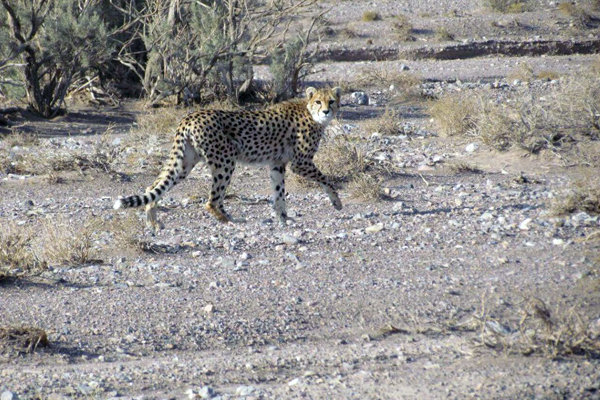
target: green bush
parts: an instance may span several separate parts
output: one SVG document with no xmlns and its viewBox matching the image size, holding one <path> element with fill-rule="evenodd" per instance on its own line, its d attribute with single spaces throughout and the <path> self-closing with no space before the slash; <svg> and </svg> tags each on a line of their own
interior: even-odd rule
<svg viewBox="0 0 600 400">
<path fill-rule="evenodd" d="M 33 0 L 26 2 L 15 0 L 2 0 L 0 4 L 8 18 L 6 23 L 0 23 L 0 51 L 0 68 L 10 60 L 18 60 L 22 65 L 18 70 L 24 84 L 29 104 L 31 110 L 45 117 L 53 117 L 59 112 L 71 83 L 90 70 L 99 66 L 110 58 L 112 49 L 109 43 L 107 30 L 98 12 L 97 2 L 74 2 L 67 0 Z"/>
</svg>

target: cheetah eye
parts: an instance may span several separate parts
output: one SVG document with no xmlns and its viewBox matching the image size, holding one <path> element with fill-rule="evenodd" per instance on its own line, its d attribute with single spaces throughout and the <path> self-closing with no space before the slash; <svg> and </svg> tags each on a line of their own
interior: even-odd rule
<svg viewBox="0 0 600 400">
<path fill-rule="evenodd" d="M 329 100 L 329 105 L 333 105 L 334 104 L 334 100 Z"/>
<path fill-rule="evenodd" d="M 321 105 L 321 101 L 320 100 L 316 100 L 315 102 L 317 105 Z"/>
</svg>

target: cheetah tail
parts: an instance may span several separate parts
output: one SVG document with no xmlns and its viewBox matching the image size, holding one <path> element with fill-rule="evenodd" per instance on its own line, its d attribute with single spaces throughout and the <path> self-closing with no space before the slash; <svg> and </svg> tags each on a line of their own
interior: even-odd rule
<svg viewBox="0 0 600 400">
<path fill-rule="evenodd" d="M 165 192 L 167 192 L 172 186 L 176 184 L 183 171 L 183 158 L 185 151 L 186 141 L 179 138 L 177 134 L 171 152 L 170 160 L 164 166 L 159 176 L 151 186 L 147 188 L 143 195 L 134 195 L 126 197 L 121 197 L 114 202 L 113 209 L 136 207 L 140 207 L 159 200 Z"/>
</svg>

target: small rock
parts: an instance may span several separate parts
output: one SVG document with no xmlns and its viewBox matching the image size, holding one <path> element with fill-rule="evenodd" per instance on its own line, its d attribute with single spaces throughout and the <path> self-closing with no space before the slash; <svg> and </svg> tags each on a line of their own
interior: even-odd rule
<svg viewBox="0 0 600 400">
<path fill-rule="evenodd" d="M 368 105 L 369 103 L 369 97 L 365 92 L 359 91 L 358 92 L 354 92 L 350 95 L 354 103 L 358 105 Z"/>
<path fill-rule="evenodd" d="M 256 390 L 253 386 L 247 385 L 243 385 L 236 388 L 236 395 L 241 396 L 247 396 L 254 392 Z"/>
<path fill-rule="evenodd" d="M 563 239 L 559 238 L 555 238 L 552 240 L 552 244 L 557 246 L 562 245 L 566 244 L 565 243 Z"/>
<path fill-rule="evenodd" d="M 210 314 L 214 312 L 214 305 L 212 304 L 207 304 L 203 309 L 205 313 Z"/>
<path fill-rule="evenodd" d="M 293 245 L 298 244 L 299 240 L 299 239 L 291 235 L 287 234 L 283 234 L 281 238 L 282 242 L 287 245 Z"/>
<path fill-rule="evenodd" d="M 301 381 L 300 378 L 296 378 L 292 379 L 292 380 L 288 382 L 288 386 L 294 386 L 298 385 Z"/>
<path fill-rule="evenodd" d="M 522 230 L 529 230 L 529 224 L 531 223 L 532 219 L 530 218 L 526 218 L 526 219 L 522 221 L 519 225 L 519 229 Z"/>
<path fill-rule="evenodd" d="M 408 65 L 403 64 L 402 63 L 399 67 L 399 69 L 402 71 L 406 71 L 411 69 L 407 66 Z"/>
<path fill-rule="evenodd" d="M 473 153 L 474 152 L 479 148 L 479 144 L 474 142 L 469 144 L 465 147 L 465 151 L 469 153 Z"/>
<path fill-rule="evenodd" d="M 375 233 L 380 231 L 383 230 L 384 226 L 384 224 L 382 223 L 378 223 L 365 228 L 365 232 L 368 233 Z"/>
<path fill-rule="evenodd" d="M 0 400 L 17 400 L 18 398 L 18 396 L 14 393 L 8 390 L 5 390 L 0 396 Z"/>
<path fill-rule="evenodd" d="M 198 392 L 198 396 L 203 399 L 209 399 L 214 397 L 215 396 L 215 392 L 213 388 L 209 386 L 204 386 L 200 388 Z"/>
</svg>

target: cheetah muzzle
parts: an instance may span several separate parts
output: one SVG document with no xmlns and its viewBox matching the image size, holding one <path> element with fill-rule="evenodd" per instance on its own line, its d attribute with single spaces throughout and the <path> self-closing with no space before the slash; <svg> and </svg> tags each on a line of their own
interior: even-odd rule
<svg viewBox="0 0 600 400">
<path fill-rule="evenodd" d="M 242 111 L 206 110 L 197 111 L 183 118 L 176 131 L 170 156 L 158 177 L 146 190 L 144 194 L 120 198 L 114 204 L 114 209 L 146 206 L 146 224 L 154 231 L 161 229 L 156 217 L 156 202 L 176 184 L 186 177 L 199 161 L 205 161 L 212 174 L 212 185 L 206 209 L 221 222 L 233 221 L 223 205 L 226 190 L 237 163 L 269 164 L 273 196 L 273 207 L 280 222 L 284 224 L 288 219 L 285 200 L 285 168 L 289 164 L 293 172 L 320 184 L 328 196 L 334 208 L 338 210 L 342 209 L 342 204 L 332 183 L 314 164 L 313 159 L 326 126 L 333 119 L 339 108 L 341 88 L 317 89 L 310 87 L 306 89 L 306 98 L 283 102 L 259 111 Z"/>
</svg>

